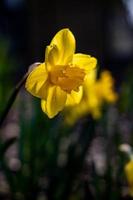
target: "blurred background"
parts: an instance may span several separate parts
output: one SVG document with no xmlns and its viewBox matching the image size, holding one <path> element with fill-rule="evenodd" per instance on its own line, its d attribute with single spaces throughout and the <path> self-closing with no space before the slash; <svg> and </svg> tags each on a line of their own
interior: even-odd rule
<svg viewBox="0 0 133 200">
<path fill-rule="evenodd" d="M 45 48 L 50 42 L 56 32 L 63 28 L 69 28 L 73 33 L 76 39 L 76 52 L 81 52 L 98 58 L 98 67 L 102 70 L 107 69 L 111 72 L 115 80 L 115 85 L 116 91 L 123 91 L 120 105 L 124 114 L 120 114 L 117 107 L 111 107 L 97 124 L 95 128 L 95 134 L 91 135 L 92 127 L 87 129 L 84 121 L 75 125 L 73 130 L 61 128 L 59 125 L 60 118 L 49 121 L 47 117 L 43 115 L 40 109 L 40 100 L 32 98 L 23 88 L 19 95 L 17 100 L 3 125 L 0 134 L 0 145 L 3 150 L 7 165 L 0 163 L 0 199 L 26 200 L 30 199 L 34 200 L 51 199 L 67 199 L 70 189 L 73 185 L 78 188 L 78 194 L 75 189 L 68 199 L 72 200 L 85 199 L 114 199 L 130 199 L 127 190 L 127 183 L 123 177 L 123 169 L 124 161 L 122 161 L 117 148 L 119 144 L 126 143 L 133 145 L 132 135 L 133 131 L 132 118 L 132 107 L 133 94 L 130 99 L 131 92 L 133 88 L 132 74 L 133 64 L 133 0 L 69 0 L 65 1 L 61 0 L 56 0 L 52 1 L 46 0 L 0 0 L 0 112 L 2 113 L 13 88 L 25 73 L 30 65 L 35 62 L 44 62 Z M 81 169 L 79 157 L 74 157 L 80 149 L 79 144 L 89 145 L 90 154 L 86 159 L 86 163 L 84 167 L 84 171 L 80 180 L 80 184 L 70 181 L 76 177 L 74 173 L 76 166 L 80 165 L 77 174 Z M 127 70 L 131 70 L 130 77 L 132 84 L 126 85 L 124 91 L 121 85 L 127 77 Z M 66 151 L 70 148 L 68 159 L 70 162 L 66 168 L 64 164 L 64 148 L 66 147 Z M 82 138 L 82 133 L 86 134 L 86 130 L 90 130 L 90 135 Z M 67 138 L 65 135 L 68 130 L 73 133 L 71 137 L 67 132 Z M 108 146 L 112 146 L 112 151 L 108 150 Z M 84 152 L 81 153 L 80 158 L 84 157 Z M 19 142 L 16 142 L 15 138 L 19 138 Z M 91 142 L 86 144 L 86 139 Z M 87 152 L 86 145 L 83 149 Z M 121 195 L 118 191 L 122 188 Z M 67 179 L 67 185 L 63 184 Z M 60 146 L 62 142 L 65 147 Z M 119 172 L 121 172 L 121 176 L 119 178 Z M 10 191 L 12 195 L 7 195 Z M 59 178 L 61 173 L 62 180 Z M 95 121 L 91 122 L 93 126 Z M 45 137 L 42 135 L 45 131 Z M 80 127 L 84 127 L 83 131 Z M 10 140 L 13 136 L 14 140 Z M 114 170 L 112 174 L 110 170 Z M 61 155 L 58 158 L 57 154 Z M 45 162 L 40 162 L 44 159 Z M 62 134 L 60 139 L 60 132 Z M 4 176 L 3 170 L 6 175 Z"/>
</svg>

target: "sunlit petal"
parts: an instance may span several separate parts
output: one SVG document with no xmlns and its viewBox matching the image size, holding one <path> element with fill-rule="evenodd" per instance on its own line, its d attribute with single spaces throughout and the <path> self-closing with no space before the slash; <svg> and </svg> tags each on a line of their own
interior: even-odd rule
<svg viewBox="0 0 133 200">
<path fill-rule="evenodd" d="M 96 67 L 97 63 L 97 62 L 96 58 L 90 56 L 85 54 L 77 53 L 78 54 L 74 54 L 73 59 L 73 64 L 85 70 L 86 73 L 90 72 L 90 71 Z"/>
<path fill-rule="evenodd" d="M 79 103 L 81 100 L 83 93 L 83 88 L 81 87 L 79 87 L 79 91 L 78 92 L 72 91 L 71 94 L 68 94 L 67 97 L 66 105 L 69 106 L 76 105 L 74 104 L 79 104 Z"/>
<path fill-rule="evenodd" d="M 45 67 L 45 63 L 41 64 L 34 69 L 33 70 L 29 75 L 26 81 L 26 82 L 25 86 L 28 91 L 34 96 L 44 99 L 45 99 L 46 93 L 45 87 L 47 83 L 48 74 Z"/>
<path fill-rule="evenodd" d="M 45 64 L 48 71 L 53 70 L 56 65 L 58 61 L 59 57 L 59 51 L 56 45 L 50 45 L 46 47 L 45 56 Z"/>
<path fill-rule="evenodd" d="M 73 55 L 75 51 L 75 40 L 74 36 L 70 30 L 68 29 L 62 29 L 61 31 L 57 32 L 57 33 L 52 40 L 50 45 L 55 46 L 58 50 L 58 56 L 55 58 L 57 59 L 56 62 L 57 65 L 65 65 L 71 62 L 72 60 Z"/>
<path fill-rule="evenodd" d="M 46 101 L 44 100 L 41 101 L 41 106 L 43 111 L 47 114 L 49 118 L 53 118 L 54 116 L 58 114 L 58 112 L 62 110 L 64 107 L 66 101 L 67 95 L 65 91 L 64 93 L 64 91 L 59 88 L 61 87 L 55 86 L 49 86 L 47 89 L 47 97 Z"/>
</svg>

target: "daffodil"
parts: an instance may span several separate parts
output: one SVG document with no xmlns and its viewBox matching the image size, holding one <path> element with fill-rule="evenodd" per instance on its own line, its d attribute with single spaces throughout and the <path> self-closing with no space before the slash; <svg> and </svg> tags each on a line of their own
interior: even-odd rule
<svg viewBox="0 0 133 200">
<path fill-rule="evenodd" d="M 133 149 L 129 144 L 125 143 L 123 145 L 122 143 L 119 147 L 119 150 L 127 155 L 127 156 L 129 160 L 124 167 L 124 171 L 125 173 L 128 186 L 128 191 L 130 196 L 131 195 L 133 198 Z"/>
<path fill-rule="evenodd" d="M 125 172 L 129 187 L 129 193 L 132 197 L 133 195 L 133 160 L 130 160 L 125 166 Z"/>
<path fill-rule="evenodd" d="M 49 118 L 56 116 L 65 106 L 70 105 L 78 104 L 82 98 L 83 92 L 83 86 L 87 76 L 96 66 L 97 62 L 95 58 L 88 55 L 79 53 L 75 53 L 75 39 L 73 33 L 68 29 L 62 29 L 54 36 L 49 46 L 46 47 L 45 54 L 45 61 L 36 67 L 29 75 L 26 81 L 25 87 L 32 95 L 37 97 L 41 99 L 41 106 L 43 111 L 47 114 Z"/>
<path fill-rule="evenodd" d="M 97 78 L 97 74 L 96 70 L 92 70 L 90 74 L 86 76 L 86 82 L 85 80 L 84 85 L 83 89 L 84 89 L 82 98 L 79 104 L 77 105 L 71 106 L 66 108 L 64 114 L 66 124 L 67 123 L 71 125 L 77 121 L 78 119 L 83 117 L 87 115 L 87 114 L 91 114 L 94 119 L 96 119 L 100 118 L 102 113 L 101 110 L 102 107 L 105 102 L 110 103 L 115 103 L 118 97 L 117 93 L 114 90 L 114 80 L 109 71 L 105 70 L 100 74 L 100 78 L 98 80 Z"/>
<path fill-rule="evenodd" d="M 109 70 L 105 70 L 103 71 L 102 71 L 100 75 L 100 79 L 96 82 L 96 90 L 97 90 L 96 92 L 99 99 L 104 99 L 102 100 L 106 101 L 110 103 L 112 103 L 116 102 L 117 98 L 118 98 L 118 94 L 114 91 L 114 78 L 112 76 L 110 71 Z"/>
</svg>

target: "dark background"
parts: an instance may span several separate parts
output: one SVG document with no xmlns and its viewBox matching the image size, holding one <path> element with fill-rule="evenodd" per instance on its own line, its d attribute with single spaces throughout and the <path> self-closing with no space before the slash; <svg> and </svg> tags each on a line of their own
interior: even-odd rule
<svg viewBox="0 0 133 200">
<path fill-rule="evenodd" d="M 76 52 L 79 52 L 89 54 L 98 58 L 98 62 L 101 69 L 105 68 L 111 70 L 117 81 L 118 86 L 123 79 L 127 67 L 132 66 L 133 60 L 133 17 L 130 12 L 129 8 L 133 11 L 133 6 L 128 8 L 127 6 L 132 0 L 123 1 L 119 0 L 70 0 L 64 1 L 58 0 L 54 1 L 46 0 L 0 0 L 0 36 L 5 38 L 10 41 L 10 54 L 16 61 L 16 73 L 13 78 L 16 82 L 21 76 L 27 70 L 28 66 L 34 62 L 38 61 L 42 62 L 44 60 L 45 48 L 49 43 L 57 31 L 63 28 L 69 28 L 75 36 L 77 44 Z"/>
</svg>

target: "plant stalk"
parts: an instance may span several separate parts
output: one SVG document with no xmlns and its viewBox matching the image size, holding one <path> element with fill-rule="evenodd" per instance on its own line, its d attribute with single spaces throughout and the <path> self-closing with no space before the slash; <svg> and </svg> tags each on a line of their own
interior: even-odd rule
<svg viewBox="0 0 133 200">
<path fill-rule="evenodd" d="M 21 88 L 25 82 L 28 75 L 29 75 L 29 71 L 27 72 L 26 72 L 22 78 L 15 87 L 10 96 L 6 106 L 1 116 L 0 121 L 0 129 L 1 127 L 2 126 L 4 121 L 6 118 L 6 117 L 10 110 L 19 92 Z"/>
</svg>

